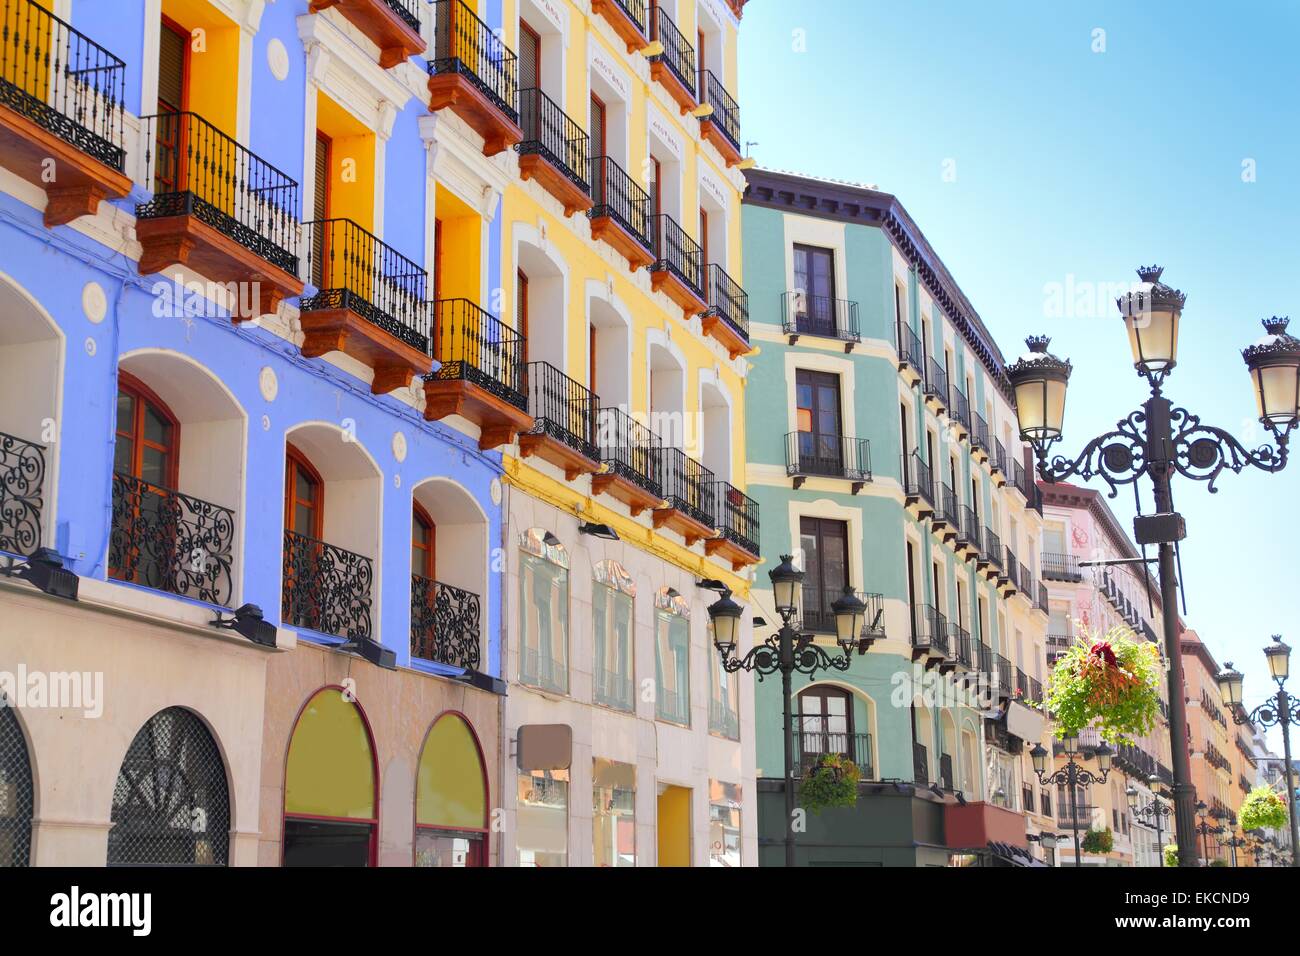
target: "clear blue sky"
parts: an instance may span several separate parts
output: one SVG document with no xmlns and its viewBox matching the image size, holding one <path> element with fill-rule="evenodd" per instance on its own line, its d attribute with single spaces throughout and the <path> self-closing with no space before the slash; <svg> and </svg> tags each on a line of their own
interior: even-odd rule
<svg viewBox="0 0 1300 956">
<path fill-rule="evenodd" d="M 1047 284 L 1130 282 L 1138 265 L 1161 263 L 1165 281 L 1187 293 L 1178 367 L 1165 392 L 1209 423 L 1263 441 L 1240 349 L 1263 334 L 1258 319 L 1274 314 L 1294 316 L 1292 331 L 1300 335 L 1300 61 L 1293 48 L 1300 26 L 1300 4 L 1283 0 L 1240 8 L 1207 2 L 880 2 L 750 0 L 741 25 L 741 130 L 761 165 L 873 184 L 901 198 L 1010 358 L 1021 354 L 1026 333 L 1050 333 L 1053 351 L 1074 361 L 1063 448 L 1073 454 L 1146 398 L 1113 302 L 1088 314 L 1049 315 Z M 1247 704 L 1259 703 L 1272 687 L 1260 648 L 1278 631 L 1296 648 L 1291 690 L 1300 697 L 1300 513 L 1300 440 L 1295 462 L 1280 474 L 1225 474 L 1214 496 L 1200 482 L 1176 481 L 1175 502 L 1189 525 L 1182 551 L 1189 625 L 1197 629 L 1221 665 L 1231 659 L 1246 676 Z M 1134 501 L 1130 488 L 1110 504 L 1130 529 Z M 1242 182 L 1245 160 L 1253 161 L 1255 182 Z M 1105 52 L 1094 52 L 1096 29 L 1105 30 Z"/>
</svg>

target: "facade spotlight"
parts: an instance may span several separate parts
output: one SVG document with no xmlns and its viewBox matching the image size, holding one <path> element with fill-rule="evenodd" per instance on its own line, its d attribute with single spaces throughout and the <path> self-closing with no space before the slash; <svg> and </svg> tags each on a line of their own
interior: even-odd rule
<svg viewBox="0 0 1300 956">
<path fill-rule="evenodd" d="M 11 560 L 3 570 L 4 575 L 25 580 L 44 593 L 52 596 L 74 601 L 78 600 L 79 576 L 64 567 L 64 559 L 58 552 L 50 548 L 43 547 L 36 550 L 25 562 L 16 563 Z"/>
<path fill-rule="evenodd" d="M 620 540 L 619 536 L 615 530 L 607 524 L 603 524 L 591 522 L 583 522 L 578 529 L 578 533 L 588 535 L 599 538 L 616 541 Z"/>
<path fill-rule="evenodd" d="M 220 614 L 210 624 L 214 627 L 232 630 L 256 644 L 266 647 L 276 647 L 277 629 L 275 625 L 264 620 L 263 610 L 255 604 L 247 603 L 236 610 L 231 618 L 227 619 Z"/>
<path fill-rule="evenodd" d="M 391 649 L 370 638 L 363 637 L 354 639 L 338 647 L 338 649 L 355 653 L 372 664 L 382 668 L 392 670 L 396 670 L 395 652 Z"/>
</svg>

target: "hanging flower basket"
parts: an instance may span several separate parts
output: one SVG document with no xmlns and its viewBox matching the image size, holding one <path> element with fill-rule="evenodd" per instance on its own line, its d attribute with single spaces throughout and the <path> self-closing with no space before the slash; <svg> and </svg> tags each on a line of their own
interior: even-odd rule
<svg viewBox="0 0 1300 956">
<path fill-rule="evenodd" d="M 1163 847 L 1162 854 L 1163 867 L 1177 868 L 1179 864 L 1178 849 L 1177 844 L 1168 844 Z"/>
<path fill-rule="evenodd" d="M 1082 849 L 1086 852 L 1100 854 L 1109 854 L 1114 849 L 1113 831 L 1108 827 L 1101 830 L 1094 830 L 1090 829 L 1081 842 Z"/>
<path fill-rule="evenodd" d="M 1240 807 L 1239 818 L 1242 829 L 1248 831 L 1263 829 L 1283 829 L 1289 824 L 1285 804 L 1281 797 L 1268 786 L 1260 786 L 1251 790 Z"/>
<path fill-rule="evenodd" d="M 1131 640 L 1128 629 L 1117 627 L 1103 635 L 1088 635 L 1066 650 L 1053 669 L 1043 708 L 1055 717 L 1057 737 L 1075 736 L 1086 727 L 1095 726 L 1104 740 L 1113 744 L 1129 736 L 1139 736 L 1149 732 L 1156 724 L 1160 706 L 1159 685 L 1161 669 L 1158 651 L 1153 644 Z"/>
<path fill-rule="evenodd" d="M 861 772 L 853 761 L 840 754 L 824 754 L 808 771 L 801 781 L 799 789 L 799 802 L 803 808 L 819 815 L 823 809 L 834 807 L 852 807 L 856 805 Z"/>
</svg>

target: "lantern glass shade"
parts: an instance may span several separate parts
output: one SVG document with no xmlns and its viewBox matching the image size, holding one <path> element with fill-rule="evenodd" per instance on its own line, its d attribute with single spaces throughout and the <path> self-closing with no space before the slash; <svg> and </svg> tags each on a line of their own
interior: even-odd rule
<svg viewBox="0 0 1300 956">
<path fill-rule="evenodd" d="M 1135 366 L 1145 374 L 1169 371 L 1176 363 L 1180 310 L 1153 305 L 1147 308 L 1139 308 L 1124 316 Z"/>
<path fill-rule="evenodd" d="M 1079 751 L 1079 738 L 1077 734 L 1071 734 L 1062 738 L 1062 744 L 1064 752 L 1068 755 L 1076 755 Z"/>
<path fill-rule="evenodd" d="M 1045 833 L 1040 836 L 1040 843 L 1044 849 L 1053 850 L 1056 848 L 1058 840 L 1057 835 Z"/>
<path fill-rule="evenodd" d="M 1113 752 L 1111 748 L 1106 744 L 1102 744 L 1095 752 L 1095 756 L 1097 760 L 1099 769 L 1103 773 L 1107 773 L 1110 769 L 1112 764 Z"/>
<path fill-rule="evenodd" d="M 773 587 L 775 609 L 786 618 L 792 616 L 797 609 L 797 597 L 804 574 L 793 566 L 793 555 L 783 555 L 780 564 L 769 572 L 769 577 Z"/>
<path fill-rule="evenodd" d="M 1048 751 L 1039 743 L 1031 750 L 1030 754 L 1033 768 L 1036 774 L 1040 776 L 1046 771 L 1047 763 Z"/>
<path fill-rule="evenodd" d="M 730 593 L 724 593 L 721 598 L 707 609 L 713 625 L 715 646 L 725 657 L 734 652 L 738 641 L 739 627 L 742 610 L 741 606 L 731 599 Z"/>
<path fill-rule="evenodd" d="M 841 647 L 850 648 L 856 644 L 861 631 L 866 608 L 864 602 L 856 596 L 851 586 L 845 586 L 841 597 L 832 603 L 831 609 L 835 617 L 838 643 Z"/>
<path fill-rule="evenodd" d="M 1267 658 L 1271 676 L 1278 682 L 1285 681 L 1289 676 L 1289 665 L 1290 647 L 1282 642 L 1280 638 L 1275 638 L 1275 643 L 1265 648 L 1265 653 Z"/>
<path fill-rule="evenodd" d="M 1063 427 L 1063 418 L 1070 370 L 1070 364 L 1048 353 L 1047 348 L 1050 340 L 1044 336 L 1034 336 L 1026 340 L 1030 351 L 1016 362 L 1007 367 L 1006 372 L 1014 391 L 1021 440 L 1032 442 L 1051 441 L 1060 437 Z"/>
<path fill-rule="evenodd" d="M 1234 669 L 1231 662 L 1228 662 L 1226 671 L 1218 675 L 1217 679 L 1221 694 L 1222 704 L 1231 709 L 1240 705 L 1242 701 L 1242 695 L 1243 675 Z"/>
<path fill-rule="evenodd" d="M 1300 420 L 1300 341 L 1286 333 L 1288 319 L 1274 317 L 1263 322 L 1267 335 L 1242 352 L 1252 379 L 1260 422 L 1271 427 L 1291 428 Z"/>
</svg>

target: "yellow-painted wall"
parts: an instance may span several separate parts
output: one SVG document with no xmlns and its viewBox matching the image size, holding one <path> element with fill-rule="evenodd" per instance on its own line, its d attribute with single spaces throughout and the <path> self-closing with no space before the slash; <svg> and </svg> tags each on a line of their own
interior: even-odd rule
<svg viewBox="0 0 1300 956">
<path fill-rule="evenodd" d="M 657 816 L 658 862 L 659 867 L 690 867 L 691 834 L 690 789 L 669 785 L 658 797 Z"/>
<path fill-rule="evenodd" d="M 163 0 L 162 14 L 190 33 L 188 99 L 188 108 L 233 139 L 237 131 L 240 30 L 234 22 L 220 13 L 206 0 Z"/>
<path fill-rule="evenodd" d="M 368 232 L 373 232 L 375 187 L 375 162 L 376 150 L 375 133 L 323 93 L 317 93 L 317 129 L 330 138 L 330 219 L 350 219 Z"/>
</svg>

